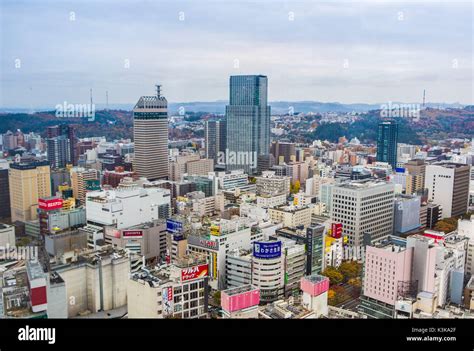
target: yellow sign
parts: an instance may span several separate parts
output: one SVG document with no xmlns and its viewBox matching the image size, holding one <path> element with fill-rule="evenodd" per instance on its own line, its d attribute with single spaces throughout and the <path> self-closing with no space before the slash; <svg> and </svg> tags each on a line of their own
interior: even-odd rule
<svg viewBox="0 0 474 351">
<path fill-rule="evenodd" d="M 220 236 L 221 232 L 220 234 L 220 226 L 215 225 L 211 225 L 210 230 L 210 234 L 216 236 Z"/>
</svg>

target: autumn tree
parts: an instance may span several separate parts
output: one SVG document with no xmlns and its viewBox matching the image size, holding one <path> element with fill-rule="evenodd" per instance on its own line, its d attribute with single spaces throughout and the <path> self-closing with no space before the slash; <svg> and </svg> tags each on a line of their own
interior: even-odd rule
<svg viewBox="0 0 474 351">
<path fill-rule="evenodd" d="M 341 274 L 336 268 L 329 266 L 331 267 L 327 267 L 321 274 L 329 278 L 330 282 L 331 285 L 335 285 L 339 284 L 343 282 L 344 278 L 343 274 Z"/>
</svg>

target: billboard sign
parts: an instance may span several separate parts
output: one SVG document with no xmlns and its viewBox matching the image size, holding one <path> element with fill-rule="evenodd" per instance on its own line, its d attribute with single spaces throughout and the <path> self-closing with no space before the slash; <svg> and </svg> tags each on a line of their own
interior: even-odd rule
<svg viewBox="0 0 474 351">
<path fill-rule="evenodd" d="M 125 238 L 139 238 L 143 236 L 143 231 L 141 230 L 126 230 L 122 231 L 122 236 Z"/>
<path fill-rule="evenodd" d="M 87 191 L 96 191 L 101 189 L 100 184 L 100 180 L 95 179 L 85 180 L 85 187 Z"/>
<path fill-rule="evenodd" d="M 342 234 L 342 224 L 340 223 L 333 223 L 331 226 L 331 235 L 332 237 L 337 239 L 341 238 Z"/>
<path fill-rule="evenodd" d="M 219 248 L 219 242 L 217 241 L 210 240 L 203 238 L 195 236 L 189 236 L 188 239 L 188 245 L 193 245 L 205 248 L 214 250 L 218 250 Z"/>
<path fill-rule="evenodd" d="M 173 301 L 173 287 L 164 287 L 162 291 L 163 309 L 163 313 L 164 315 L 168 315 L 172 313 Z"/>
<path fill-rule="evenodd" d="M 63 208 L 63 200 L 60 198 L 42 198 L 38 199 L 38 205 L 39 209 L 47 211 L 49 211 Z"/>
<path fill-rule="evenodd" d="M 181 233 L 183 229 L 183 225 L 182 222 L 176 221 L 171 219 L 167 219 L 166 223 L 167 231 L 171 233 Z"/>
<path fill-rule="evenodd" d="M 208 275 L 208 264 L 201 264 L 203 265 L 198 265 L 186 268 L 181 270 L 181 278 L 182 282 L 183 282 L 204 277 Z"/>
<path fill-rule="evenodd" d="M 282 244 L 281 241 L 274 241 L 260 242 L 256 241 L 253 245 L 253 256 L 257 258 L 269 259 L 281 257 Z"/>
</svg>

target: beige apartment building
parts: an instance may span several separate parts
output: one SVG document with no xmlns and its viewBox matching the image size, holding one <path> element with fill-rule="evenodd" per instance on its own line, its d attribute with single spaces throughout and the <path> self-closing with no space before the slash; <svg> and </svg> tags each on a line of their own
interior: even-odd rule
<svg viewBox="0 0 474 351">
<path fill-rule="evenodd" d="M 73 194 L 74 198 L 80 200 L 81 204 L 85 204 L 85 201 L 87 189 L 86 185 L 88 180 L 99 180 L 99 172 L 94 169 L 87 169 L 80 167 L 73 167 L 70 172 L 71 186 L 73 190 Z"/>
</svg>

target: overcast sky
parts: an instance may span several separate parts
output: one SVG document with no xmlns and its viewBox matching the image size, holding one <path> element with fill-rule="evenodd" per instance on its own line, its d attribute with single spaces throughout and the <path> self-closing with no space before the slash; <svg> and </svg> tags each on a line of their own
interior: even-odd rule
<svg viewBox="0 0 474 351">
<path fill-rule="evenodd" d="M 0 107 L 52 106 L 65 102 L 86 104 L 89 100 L 89 88 L 93 89 L 95 103 L 104 103 L 107 89 L 110 103 L 134 103 L 142 95 L 153 94 L 156 82 L 162 83 L 164 95 L 172 102 L 209 101 L 228 99 L 228 78 L 234 74 L 263 74 L 269 77 L 269 100 L 382 103 L 390 101 L 419 102 L 426 88 L 427 101 L 473 104 L 473 6 L 471 0 L 457 1 L 305 1 L 259 0 L 224 1 L 192 0 L 153 0 L 143 1 L 123 0 L 73 1 L 51 0 L 1 0 L 0 43 L 1 61 Z"/>
</svg>

